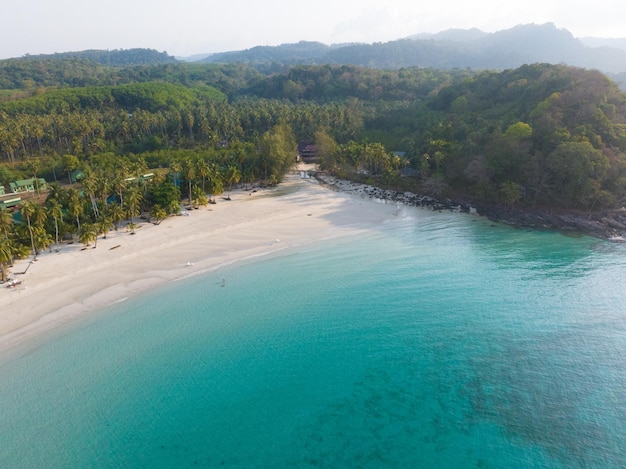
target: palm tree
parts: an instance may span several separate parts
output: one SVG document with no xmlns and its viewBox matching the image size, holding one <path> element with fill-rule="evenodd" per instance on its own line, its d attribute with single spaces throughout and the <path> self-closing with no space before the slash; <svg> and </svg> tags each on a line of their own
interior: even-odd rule
<svg viewBox="0 0 626 469">
<path fill-rule="evenodd" d="M 52 236 L 48 233 L 43 225 L 37 225 L 33 227 L 33 234 L 35 247 L 38 253 L 52 245 L 54 242 Z"/>
<path fill-rule="evenodd" d="M 245 169 L 242 175 L 241 179 L 244 183 L 245 184 L 244 189 L 248 191 L 248 184 L 252 184 L 254 182 L 255 178 L 252 168 L 248 168 L 246 169 Z"/>
<path fill-rule="evenodd" d="M 125 219 L 125 214 L 124 209 L 121 204 L 115 203 L 108 206 L 108 210 L 110 217 L 114 224 L 114 228 L 116 232 L 119 227 L 121 222 Z"/>
<path fill-rule="evenodd" d="M 212 169 L 208 162 L 202 158 L 197 161 L 197 174 L 201 177 L 202 181 L 202 191 L 205 191 L 205 183 L 207 178 L 211 176 Z"/>
<path fill-rule="evenodd" d="M 167 213 L 166 210 L 156 203 L 152 208 L 151 211 L 151 217 L 155 220 L 155 224 L 158 225 L 167 217 Z"/>
<path fill-rule="evenodd" d="M 55 233 L 56 251 L 59 252 L 59 226 L 58 222 L 63 219 L 63 212 L 61 204 L 55 199 L 50 199 L 48 202 L 48 212 L 49 216 L 53 218 L 55 227 Z"/>
<path fill-rule="evenodd" d="M 194 186 L 192 192 L 192 200 L 191 200 L 193 208 L 198 208 L 199 205 L 206 206 L 208 203 L 208 199 L 206 195 L 203 190 L 199 187 L 198 186 Z"/>
<path fill-rule="evenodd" d="M 81 183 L 84 193 L 88 195 L 90 199 L 93 213 L 95 218 L 99 217 L 99 212 L 96 201 L 95 194 L 97 190 L 98 184 L 98 176 L 91 170 L 85 170 L 85 176 Z"/>
<path fill-rule="evenodd" d="M 181 209 L 181 206 L 180 201 L 176 200 L 170 200 L 170 201 L 166 208 L 166 211 L 171 214 L 176 214 L 180 213 Z"/>
<path fill-rule="evenodd" d="M 60 185 L 56 182 L 52 182 L 48 187 L 48 194 L 46 198 L 46 201 L 53 199 L 59 201 L 63 200 L 66 195 L 66 190 L 60 187 Z"/>
<path fill-rule="evenodd" d="M 95 243 L 93 248 L 97 248 L 97 231 L 95 225 L 90 223 L 84 223 L 81 228 L 81 230 L 79 234 L 79 238 L 80 242 L 87 246 L 93 241 Z"/>
<path fill-rule="evenodd" d="M 147 189 L 146 180 L 142 177 L 147 171 L 148 166 L 145 160 L 140 157 L 135 161 L 130 164 L 130 169 L 132 173 L 135 178 L 135 182 L 142 190 L 142 201 L 145 196 Z"/>
<path fill-rule="evenodd" d="M 135 226 L 133 219 L 134 217 L 139 215 L 139 209 L 142 198 L 142 195 L 136 186 L 127 191 L 126 195 L 127 211 L 130 221 L 131 234 L 135 234 L 134 230 Z"/>
<path fill-rule="evenodd" d="M 230 193 L 232 189 L 233 184 L 238 184 L 241 178 L 241 173 L 237 167 L 231 164 L 226 170 L 224 178 L 228 185 L 228 200 L 230 200 Z"/>
<path fill-rule="evenodd" d="M 210 193 L 213 197 L 213 203 L 215 203 L 215 195 L 223 193 L 223 180 L 222 175 L 218 168 L 214 168 L 209 181 L 210 185 Z"/>
<path fill-rule="evenodd" d="M 0 207 L 0 230 L 2 230 L 4 237 L 8 239 L 10 231 L 14 228 L 14 223 L 13 218 L 10 212 L 3 207 Z"/>
<path fill-rule="evenodd" d="M 196 166 L 191 158 L 188 157 L 183 160 L 182 167 L 183 175 L 188 183 L 188 188 L 189 204 L 192 200 L 192 185 L 194 180 L 196 176 Z"/>
<path fill-rule="evenodd" d="M 106 239 L 108 233 L 114 226 L 111 216 L 107 214 L 103 214 L 99 219 L 96 226 L 98 232 L 103 234 L 103 239 Z"/>
<path fill-rule="evenodd" d="M 38 159 L 28 159 L 25 163 L 25 165 L 29 171 L 33 176 L 35 188 L 37 195 L 40 195 L 40 190 L 37 175 L 40 169 L 41 165 L 41 161 Z"/>
<path fill-rule="evenodd" d="M 34 236 L 33 230 L 31 222 L 31 218 L 35 213 L 36 207 L 35 209 L 35 204 L 31 201 L 24 201 L 21 206 L 20 210 L 23 216 L 26 217 L 28 229 L 30 236 L 33 259 L 35 259 L 37 254 L 35 247 Z"/>
<path fill-rule="evenodd" d="M 26 212 L 28 223 L 29 231 L 31 238 L 31 245 L 34 249 L 34 258 L 43 250 L 53 242 L 51 236 L 46 231 L 44 225 L 47 218 L 47 213 L 44 207 L 36 203 L 31 202 L 27 208 Z"/>
<path fill-rule="evenodd" d="M 174 161 L 170 163 L 170 168 L 174 176 L 174 184 L 178 187 L 180 182 L 179 178 L 182 173 L 182 164 L 178 161 Z"/>
<path fill-rule="evenodd" d="M 76 190 L 72 188 L 68 190 L 68 209 L 70 214 L 75 218 L 77 225 L 77 232 L 80 232 L 80 217 L 84 210 L 83 202 L 79 194 Z"/>
<path fill-rule="evenodd" d="M 98 199 L 101 204 L 106 204 L 113 186 L 113 176 L 109 174 L 108 170 L 100 170 L 98 176 L 96 180 L 96 195 Z"/>
<path fill-rule="evenodd" d="M 130 168 L 131 174 L 139 180 L 142 175 L 147 172 L 148 167 L 146 161 L 141 156 L 134 161 L 129 164 Z"/>
<path fill-rule="evenodd" d="M 68 175 L 68 180 L 71 185 L 73 183 L 71 175 L 73 171 L 77 169 L 80 163 L 79 158 L 74 155 L 69 154 L 65 154 L 62 158 L 62 163 L 64 168 Z"/>
<path fill-rule="evenodd" d="M 5 264 L 11 265 L 13 262 L 13 243 L 10 236 L 15 226 L 11 213 L 2 207 L 0 210 L 0 228 L 4 237 L 0 237 L 0 242 L 6 247 L 3 249 L 8 249 L 8 258 L 5 258 L 6 252 L 4 254 L 0 253 L 0 260 L 0 264 Z M 2 265 L 3 269 L 3 278 L 4 276 L 4 266 Z M 4 277 L 2 281 L 6 280 Z"/>
<path fill-rule="evenodd" d="M 124 206 L 123 205 L 123 194 L 126 188 L 127 183 L 126 178 L 126 169 L 124 165 L 118 167 L 114 174 L 112 184 L 115 192 L 119 197 L 120 201 L 120 205 Z"/>
<path fill-rule="evenodd" d="M 58 166 L 60 161 L 60 157 L 57 155 L 50 154 L 52 155 L 46 155 L 43 160 L 49 166 L 52 171 L 55 184 L 57 182 L 58 182 L 56 173 L 56 169 Z M 43 136 L 43 133 L 40 135 Z M 36 137 L 39 139 L 39 136 Z"/>
<path fill-rule="evenodd" d="M 33 221 L 34 225 L 43 227 L 44 226 L 46 221 L 47 221 L 47 212 L 44 206 L 36 203 L 34 212 L 33 217 Z"/>
<path fill-rule="evenodd" d="M 12 264 L 13 260 L 13 244 L 9 238 L 0 238 L 0 264 L 1 278 L 2 282 L 6 282 L 8 275 L 8 267 Z"/>
</svg>

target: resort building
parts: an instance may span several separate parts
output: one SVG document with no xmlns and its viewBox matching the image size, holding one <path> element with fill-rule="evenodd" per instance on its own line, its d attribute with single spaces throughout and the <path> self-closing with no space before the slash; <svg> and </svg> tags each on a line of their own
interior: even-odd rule
<svg viewBox="0 0 626 469">
<path fill-rule="evenodd" d="M 318 148 L 313 142 L 300 142 L 298 145 L 298 154 L 300 158 L 304 161 L 309 161 L 313 159 L 317 156 L 317 152 Z"/>
<path fill-rule="evenodd" d="M 125 183 L 135 182 L 146 183 L 154 179 L 156 174 L 152 173 L 148 173 L 141 175 L 138 177 L 129 177 L 124 179 Z"/>
<path fill-rule="evenodd" d="M 20 180 L 10 183 L 10 188 L 12 193 L 34 192 L 38 190 L 43 190 L 47 188 L 47 184 L 45 178 L 32 178 L 30 179 Z"/>
<path fill-rule="evenodd" d="M 16 207 L 20 204 L 22 200 L 19 196 L 15 198 L 8 199 L 1 201 L 0 202 L 0 208 L 2 208 L 8 210 L 16 209 Z"/>
<path fill-rule="evenodd" d="M 75 183 L 81 181 L 85 176 L 84 172 L 80 169 L 76 169 L 71 173 L 70 178 L 71 183 Z"/>
</svg>

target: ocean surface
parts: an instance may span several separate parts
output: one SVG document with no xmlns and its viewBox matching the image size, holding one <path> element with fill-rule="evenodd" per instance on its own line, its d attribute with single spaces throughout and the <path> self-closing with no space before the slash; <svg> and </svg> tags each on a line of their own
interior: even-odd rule
<svg viewBox="0 0 626 469">
<path fill-rule="evenodd" d="M 191 277 L 84 317 L 21 346 L 0 360 L 0 468 L 173 468 L 193 467 L 332 468 L 626 468 L 626 244 L 554 233 L 518 230 L 472 216 L 405 208 L 387 222 L 366 233 L 289 250 Z"/>
</svg>

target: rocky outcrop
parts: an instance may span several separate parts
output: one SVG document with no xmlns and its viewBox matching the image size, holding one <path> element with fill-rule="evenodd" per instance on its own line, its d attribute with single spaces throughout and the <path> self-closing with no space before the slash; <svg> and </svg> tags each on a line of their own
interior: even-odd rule
<svg viewBox="0 0 626 469">
<path fill-rule="evenodd" d="M 561 212 L 534 210 L 530 209 L 526 210 L 508 208 L 499 206 L 478 205 L 476 209 L 478 214 L 485 216 L 492 220 L 516 226 L 540 229 L 549 229 L 567 232 L 575 232 L 605 239 L 620 240 L 626 235 L 626 209 L 587 213 Z"/>
<path fill-rule="evenodd" d="M 450 199 L 438 200 L 428 196 L 409 192 L 401 192 L 383 189 L 377 187 L 341 179 L 321 173 L 311 174 L 321 183 L 335 190 L 358 195 L 369 198 L 393 202 L 411 206 L 424 207 L 434 210 L 448 210 L 468 213 L 473 211 L 494 221 L 526 228 L 554 230 L 584 234 L 604 239 L 621 240 L 626 236 L 626 209 L 588 213 L 558 212 L 529 209 L 519 209 L 496 205 L 490 205 L 482 204 L 474 205 L 464 201 L 455 201 Z"/>
<path fill-rule="evenodd" d="M 322 173 L 313 174 L 318 181 L 332 189 L 347 193 L 351 193 L 365 197 L 384 201 L 400 203 L 406 205 L 431 208 L 434 210 L 448 210 L 470 212 L 470 205 L 465 203 L 452 201 L 452 199 L 438 200 L 426 195 L 417 194 L 412 192 L 400 192 L 387 189 L 383 189 L 373 186 L 354 182 L 326 175 Z"/>
</svg>

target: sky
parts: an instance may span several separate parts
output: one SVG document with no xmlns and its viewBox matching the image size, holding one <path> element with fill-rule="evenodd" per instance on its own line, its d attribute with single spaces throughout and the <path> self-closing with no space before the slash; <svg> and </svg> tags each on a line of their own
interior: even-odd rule
<svg viewBox="0 0 626 469">
<path fill-rule="evenodd" d="M 111 49 L 149 48 L 179 56 L 247 49 L 259 45 L 276 45 L 301 41 L 317 41 L 327 44 L 351 42 L 385 42 L 421 33 L 434 33 L 453 28 L 469 29 L 474 27 L 486 32 L 508 29 L 518 24 L 534 24 L 554 23 L 558 28 L 567 29 L 576 37 L 626 37 L 626 2 L 622 0 L 532 0 L 505 2 L 498 0 L 439 0 L 427 2 L 416 0 L 316 0 L 302 2 L 288 0 L 1 0 L 0 17 L 0 59 L 31 54 L 44 54 L 91 49 Z"/>
</svg>

